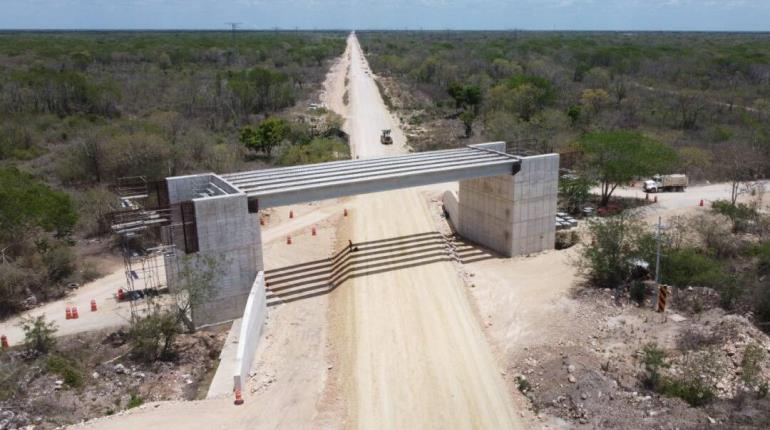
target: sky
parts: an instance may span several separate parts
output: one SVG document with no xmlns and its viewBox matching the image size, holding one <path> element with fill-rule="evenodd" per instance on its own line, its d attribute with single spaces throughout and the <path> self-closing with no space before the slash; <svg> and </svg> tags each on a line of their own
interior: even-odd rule
<svg viewBox="0 0 770 430">
<path fill-rule="evenodd" d="M 594 30 L 747 31 L 770 31 L 770 0 L 0 0 L 0 29 L 225 29 L 228 22 L 239 22 L 242 29 L 451 29 Z"/>
</svg>

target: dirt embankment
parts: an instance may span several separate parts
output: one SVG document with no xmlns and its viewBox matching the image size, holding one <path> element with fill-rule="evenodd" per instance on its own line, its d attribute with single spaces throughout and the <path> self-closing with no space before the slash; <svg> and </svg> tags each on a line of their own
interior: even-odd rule
<svg viewBox="0 0 770 430">
<path fill-rule="evenodd" d="M 98 331 L 59 338 L 56 349 L 46 355 L 35 357 L 24 351 L 21 347 L 12 349 L 0 357 L 0 429 L 14 429 L 32 425 L 36 429 L 50 429 L 106 415 L 122 414 L 126 409 L 139 408 L 146 402 L 183 400 L 194 400 L 204 395 L 227 332 L 220 329 L 177 336 L 172 348 L 177 353 L 168 361 L 160 361 L 148 364 L 132 358 L 125 332 Z"/>
</svg>

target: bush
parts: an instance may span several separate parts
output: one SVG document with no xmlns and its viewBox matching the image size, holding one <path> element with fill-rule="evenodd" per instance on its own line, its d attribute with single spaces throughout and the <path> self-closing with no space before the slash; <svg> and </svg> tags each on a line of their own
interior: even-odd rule
<svg viewBox="0 0 770 430">
<path fill-rule="evenodd" d="M 157 310 L 145 317 L 138 317 L 133 320 L 129 333 L 130 340 L 133 354 L 141 360 L 148 362 L 152 362 L 160 359 L 164 360 L 172 358 L 173 355 L 171 349 L 174 338 L 180 333 L 180 325 L 176 315 L 170 312 L 162 312 Z"/>
<path fill-rule="evenodd" d="M 666 352 L 654 343 L 649 343 L 643 347 L 643 357 L 642 361 L 644 365 L 646 373 L 644 381 L 644 385 L 648 388 L 658 392 L 662 388 L 663 378 L 661 374 L 661 369 L 669 367 L 669 365 L 666 360 Z"/>
<path fill-rule="evenodd" d="M 591 283 L 597 287 L 610 288 L 617 288 L 630 277 L 634 260 L 647 258 L 649 253 L 646 227 L 641 221 L 622 212 L 620 215 L 599 219 L 593 219 L 588 222 L 588 230 L 592 237 L 592 242 L 583 248 L 579 262 L 580 266 L 586 273 Z"/>
<path fill-rule="evenodd" d="M 292 145 L 285 148 L 280 157 L 278 163 L 282 165 L 291 165 L 315 163 L 346 159 L 350 158 L 349 147 L 340 140 L 332 138 L 316 138 L 306 145 Z"/>
<path fill-rule="evenodd" d="M 712 388 L 705 380 L 705 374 L 717 368 L 716 363 L 713 362 L 713 355 L 707 354 L 693 355 L 683 366 L 683 372 L 675 377 L 666 377 L 661 373 L 662 369 L 671 367 L 666 358 L 666 353 L 657 344 L 651 343 L 644 346 L 642 359 L 646 373 L 643 381 L 646 388 L 665 395 L 683 399 L 692 406 L 702 406 L 715 398 L 715 394 Z"/>
<path fill-rule="evenodd" d="M 717 200 L 712 203 L 712 210 L 717 213 L 729 217 L 733 224 L 733 230 L 735 233 L 748 231 L 753 223 L 755 223 L 758 216 L 757 210 L 748 205 L 741 203 L 733 204 L 729 201 L 725 200 Z"/>
<path fill-rule="evenodd" d="M 65 384 L 73 388 L 81 388 L 84 384 L 84 375 L 82 369 L 80 369 L 74 361 L 58 355 L 54 355 L 47 358 L 46 365 L 49 371 L 53 372 L 61 376 Z"/>
<path fill-rule="evenodd" d="M 25 340 L 25 345 L 28 350 L 41 354 L 46 354 L 55 346 L 56 342 L 55 335 L 57 328 L 55 322 L 46 322 L 44 314 L 33 318 L 26 318 L 22 320 L 22 328 L 24 332 Z"/>
<path fill-rule="evenodd" d="M 73 273 L 75 269 L 75 256 L 70 248 L 61 244 L 57 244 L 46 251 L 43 255 L 43 261 L 47 270 L 48 279 L 55 283 L 62 281 L 70 277 Z"/>
<path fill-rule="evenodd" d="M 715 398 L 715 394 L 713 390 L 702 378 L 696 377 L 688 378 L 669 379 L 665 381 L 665 385 L 662 388 L 661 393 L 673 397 L 678 397 L 684 400 L 692 406 L 696 407 L 705 405 Z"/>
<path fill-rule="evenodd" d="M 144 403 L 144 401 L 142 397 L 134 393 L 133 392 L 130 396 L 127 406 L 127 409 L 131 409 L 140 406 Z"/>
<path fill-rule="evenodd" d="M 686 248 L 682 249 L 672 249 L 667 251 L 662 258 L 661 267 L 662 274 L 661 281 L 670 285 L 679 287 L 694 286 L 704 286 L 711 287 L 723 285 L 726 281 L 727 275 L 722 263 L 706 255 L 703 255 L 699 250 L 692 248 Z"/>
</svg>

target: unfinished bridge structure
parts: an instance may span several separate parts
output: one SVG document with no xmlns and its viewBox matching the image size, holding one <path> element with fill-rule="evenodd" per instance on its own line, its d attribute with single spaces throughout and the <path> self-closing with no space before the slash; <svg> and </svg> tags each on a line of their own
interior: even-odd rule
<svg viewBox="0 0 770 430">
<path fill-rule="evenodd" d="M 507 154 L 505 142 L 494 142 L 457 149 L 417 153 L 399 156 L 352 160 L 217 175 L 212 173 L 167 178 L 168 202 L 179 209 L 172 214 L 174 222 L 184 226 L 183 233 L 174 238 L 177 248 L 185 252 L 211 256 L 221 259 L 223 266 L 214 295 L 206 304 L 193 309 L 193 320 L 198 326 L 223 322 L 241 317 L 251 294 L 251 311 L 260 325 L 264 317 L 265 296 L 264 285 L 257 285 L 258 273 L 263 270 L 261 231 L 258 212 L 271 207 L 433 184 L 459 181 L 459 192 L 456 207 L 451 214 L 453 224 L 461 236 L 506 256 L 522 255 L 554 248 L 559 158 L 557 154 L 522 157 Z"/>
</svg>

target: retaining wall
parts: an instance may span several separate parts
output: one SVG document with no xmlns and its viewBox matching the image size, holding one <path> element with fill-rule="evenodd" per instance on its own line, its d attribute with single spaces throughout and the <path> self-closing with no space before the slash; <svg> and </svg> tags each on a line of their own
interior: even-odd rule
<svg viewBox="0 0 770 430">
<path fill-rule="evenodd" d="M 248 298 L 241 323 L 234 369 L 234 389 L 242 390 L 248 378 L 251 367 L 263 327 L 266 314 L 266 298 L 264 276 L 264 272 L 260 271 L 255 280 Z"/>
</svg>

